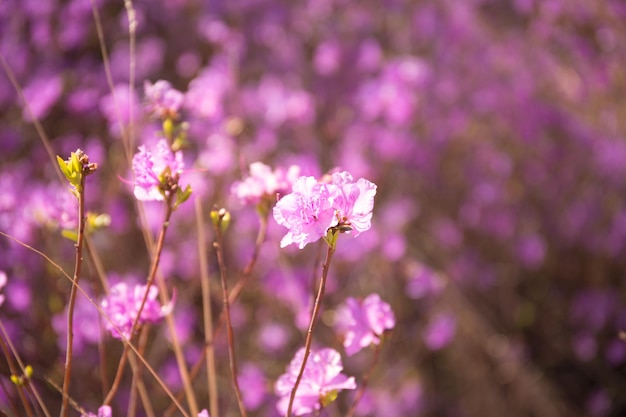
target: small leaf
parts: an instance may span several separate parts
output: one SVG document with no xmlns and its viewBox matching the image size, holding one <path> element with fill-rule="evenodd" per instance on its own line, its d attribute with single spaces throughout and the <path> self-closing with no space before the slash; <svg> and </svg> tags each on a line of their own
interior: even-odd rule
<svg viewBox="0 0 626 417">
<path fill-rule="evenodd" d="M 337 390 L 333 390 L 331 391 L 320 398 L 320 402 L 323 407 L 325 407 L 334 401 L 335 401 L 338 396 L 338 392 Z"/>
<path fill-rule="evenodd" d="M 77 242 L 78 238 L 78 236 L 76 232 L 72 230 L 67 229 L 63 229 L 61 233 L 63 237 L 73 241 L 73 242 Z"/>
</svg>

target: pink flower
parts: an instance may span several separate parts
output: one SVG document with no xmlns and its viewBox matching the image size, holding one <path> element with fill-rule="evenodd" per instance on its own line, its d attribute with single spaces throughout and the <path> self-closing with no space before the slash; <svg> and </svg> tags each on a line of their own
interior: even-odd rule
<svg viewBox="0 0 626 417">
<path fill-rule="evenodd" d="M 148 81 L 144 81 L 145 107 L 148 113 L 161 119 L 172 118 L 176 117 L 184 101 L 184 97 L 183 93 L 173 88 L 169 82 L 164 80 L 159 80 L 153 84 Z"/>
<path fill-rule="evenodd" d="M 104 405 L 99 408 L 98 411 L 97 415 L 93 413 L 82 414 L 82 417 L 112 417 L 112 410 L 110 406 Z"/>
<path fill-rule="evenodd" d="M 294 184 L 292 192 L 279 200 L 273 210 L 274 217 L 278 224 L 288 227 L 289 231 L 283 238 L 280 244 L 282 248 L 295 242 L 301 250 L 308 243 L 314 242 L 325 236 L 329 228 L 337 225 L 337 219 L 331 202 L 329 188 L 324 184 L 318 184 L 315 177 L 299 177 Z"/>
<path fill-rule="evenodd" d="M 292 412 L 297 416 L 312 412 L 321 408 L 322 404 L 333 400 L 332 395 L 338 391 L 345 389 L 356 389 L 355 377 L 348 377 L 340 372 L 343 370 L 340 353 L 332 349 L 326 348 L 318 351 L 312 350 L 306 364 L 305 369 L 294 399 Z M 301 347 L 287 368 L 287 372 L 279 377 L 275 385 L 275 391 L 280 398 L 277 404 L 278 411 L 283 415 L 287 412 L 290 396 L 301 367 L 304 356 L 305 349 Z"/>
<path fill-rule="evenodd" d="M 395 325 L 395 317 L 390 306 L 386 302 L 382 301 L 378 294 L 370 294 L 361 302 L 351 297 L 346 300 L 345 304 L 338 309 L 338 315 L 337 328 L 344 333 L 344 346 L 347 354 L 352 355 L 371 344 L 379 344 L 381 335 L 387 330 L 391 330 Z"/>
<path fill-rule="evenodd" d="M 165 194 L 167 177 L 177 179 L 179 175 L 183 173 L 184 165 L 181 151 L 173 152 L 164 138 L 157 142 L 154 153 L 150 151 L 144 146 L 139 146 L 139 152 L 133 156 L 132 167 L 135 177 L 134 195 L 138 200 L 147 201 L 163 201 Z"/>
<path fill-rule="evenodd" d="M 447 346 L 453 339 L 456 333 L 456 318 L 451 314 L 445 313 L 441 313 L 431 319 L 423 333 L 423 338 L 424 342 L 429 349 L 434 351 L 439 350 Z"/>
<path fill-rule="evenodd" d="M 210 417 L 208 411 L 205 409 L 202 410 L 202 411 L 198 413 L 197 417 Z"/>
<path fill-rule="evenodd" d="M 351 228 L 350 234 L 354 237 L 367 230 L 371 227 L 371 223 L 372 213 L 377 186 L 373 183 L 365 179 L 361 178 L 355 182 L 351 174 L 345 171 L 332 174 L 331 185 L 335 187 L 332 192 L 333 196 L 333 206 L 337 212 L 337 216 L 341 225 L 345 225 Z"/>
<path fill-rule="evenodd" d="M 338 226 L 340 231 L 350 233 L 354 238 L 371 227 L 371 220 L 375 194 L 377 186 L 369 181 L 362 178 L 355 182 L 351 175 L 346 171 L 333 174 L 329 183 L 320 183 L 312 177 L 299 177 L 294 184 L 292 192 L 278 201 L 273 211 L 275 220 L 281 225 L 286 227 L 290 230 L 281 241 L 281 248 L 295 242 L 301 250 L 308 243 L 314 242 L 325 236 L 330 228 Z"/>
<path fill-rule="evenodd" d="M 138 314 L 146 289 L 146 285 L 135 285 L 133 288 L 125 283 L 118 283 L 112 287 L 109 294 L 101 303 L 102 308 L 110 320 L 105 322 L 105 328 L 110 331 L 114 338 L 121 339 L 120 330 L 125 338 L 130 339 L 133 323 Z M 142 311 L 138 322 L 139 324 L 147 322 L 156 323 L 172 310 L 172 305 L 162 306 L 157 299 L 158 295 L 157 287 L 151 286 L 148 291 L 148 296 Z"/>
<path fill-rule="evenodd" d="M 292 187 L 300 173 L 300 167 L 293 165 L 286 170 L 277 167 L 273 172 L 270 167 L 260 162 L 254 162 L 249 167 L 250 176 L 244 180 L 234 183 L 230 191 L 244 204 L 258 204 L 262 199 L 267 197 L 273 201 L 277 199 L 277 195 L 285 194 L 291 191 Z"/>
</svg>

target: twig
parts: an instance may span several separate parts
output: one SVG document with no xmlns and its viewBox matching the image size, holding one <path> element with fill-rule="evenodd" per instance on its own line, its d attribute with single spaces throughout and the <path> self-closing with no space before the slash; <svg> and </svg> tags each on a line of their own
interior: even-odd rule
<svg viewBox="0 0 626 417">
<path fill-rule="evenodd" d="M 213 342 L 214 337 L 212 320 L 210 287 L 208 267 L 206 256 L 207 252 L 206 247 L 204 230 L 205 224 L 202 209 L 202 203 L 199 197 L 194 200 L 195 207 L 196 221 L 197 226 L 198 252 L 200 268 L 203 308 L 203 317 L 206 348 L 204 356 L 207 364 L 207 378 L 209 393 L 209 408 L 211 416 L 218 417 L 219 410 L 218 405 L 217 374 L 216 376 L 215 358 Z M 194 373 L 192 369 L 191 378 L 194 379 Z"/>
<path fill-rule="evenodd" d="M 25 366 L 20 357 L 15 347 L 11 341 L 2 321 L 0 319 L 0 331 L 1 335 L 5 338 L 6 342 L 22 373 L 25 374 Z M 50 414 L 45 404 L 42 400 L 37 390 L 34 385 L 29 383 L 28 387 L 37 401 L 41 409 L 44 413 L 46 417 L 50 417 Z"/>
<path fill-rule="evenodd" d="M 23 372 L 19 371 L 12 358 L 11 353 L 4 340 L 2 336 L 0 336 L 0 346 L 7 361 L 11 374 L 17 376 L 23 374 Z M 34 417 L 33 411 L 23 389 L 24 387 L 20 384 L 16 384 L 17 391 L 26 413 L 30 417 Z M 12 409 L 13 407 L 15 410 L 15 406 L 11 400 Z M 17 411 L 15 411 L 15 412 L 17 416 Z"/>
<path fill-rule="evenodd" d="M 75 188 L 79 204 L 78 213 L 78 234 L 75 246 L 75 265 L 68 307 L 67 320 L 67 343 L 66 348 L 65 371 L 62 389 L 62 405 L 60 413 L 60 417 L 66 417 L 69 406 L 69 390 L 71 379 L 73 344 L 73 318 L 77 292 L 78 281 L 80 277 L 82 265 L 82 251 L 84 236 L 84 230 L 86 219 L 85 211 L 84 190 L 86 176 L 88 172 L 84 167 L 80 179 L 80 186 Z"/>
<path fill-rule="evenodd" d="M 138 323 L 148 297 L 150 288 L 154 282 L 160 261 L 160 257 L 164 244 L 166 234 L 169 224 L 171 215 L 173 211 L 172 206 L 172 200 L 173 196 L 170 194 L 166 203 L 166 211 L 164 221 L 160 231 L 150 272 L 147 282 L 146 289 L 142 301 L 132 325 L 130 335 L 131 340 L 138 327 Z M 124 348 L 113 383 L 108 393 L 103 402 L 103 405 L 108 405 L 112 400 L 119 387 L 128 356 L 130 344 L 126 344 Z"/>
<path fill-rule="evenodd" d="M 236 398 L 242 417 L 246 417 L 247 415 L 243 402 L 237 378 L 238 375 L 234 343 L 234 336 L 231 321 L 229 305 L 229 295 L 227 285 L 227 273 L 223 253 L 223 241 L 222 222 L 223 218 L 222 209 L 218 214 L 220 220 L 214 222 L 216 237 L 214 244 L 215 248 L 219 267 L 223 299 L 223 306 L 226 322 L 228 346 L 229 348 L 229 361 L 233 387 L 235 392 Z"/>
<path fill-rule="evenodd" d="M 315 301 L 307 333 L 305 344 L 305 351 L 300 370 L 291 393 L 287 410 L 286 417 L 290 417 L 298 387 L 302 379 L 308 358 L 310 354 L 312 342 L 312 337 L 315 326 L 321 305 L 321 301 L 324 294 L 330 263 L 336 247 L 334 243 L 332 244 L 328 244 L 326 259 L 322 267 L 322 278 L 321 276 L 318 292 Z"/>
</svg>

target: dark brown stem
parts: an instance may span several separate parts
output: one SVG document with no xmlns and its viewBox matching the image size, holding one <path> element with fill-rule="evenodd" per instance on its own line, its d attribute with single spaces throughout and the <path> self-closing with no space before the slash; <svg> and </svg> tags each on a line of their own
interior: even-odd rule
<svg viewBox="0 0 626 417">
<path fill-rule="evenodd" d="M 291 415 L 294 400 L 305 369 L 306 365 L 311 349 L 313 332 L 315 327 L 321 306 L 321 301 L 324 294 L 330 263 L 335 250 L 335 245 L 328 245 L 325 261 L 322 268 L 322 276 L 312 312 L 305 343 L 305 351 L 300 370 L 291 393 L 286 415 L 288 417 Z"/>
<path fill-rule="evenodd" d="M 367 372 L 363 377 L 362 383 L 361 383 L 354 400 L 350 408 L 345 417 L 352 417 L 358 405 L 364 394 L 370 379 L 372 373 L 378 362 L 382 345 L 382 339 L 380 344 L 376 345 L 374 355 L 372 362 Z"/>
<path fill-rule="evenodd" d="M 216 240 L 214 243 L 216 250 L 220 274 L 222 290 L 224 315 L 226 320 L 227 336 L 229 351 L 229 361 L 232 379 L 232 383 L 237 401 L 242 417 L 246 417 L 247 415 L 243 402 L 237 378 L 238 375 L 234 343 L 234 337 L 230 315 L 229 300 L 229 296 L 227 284 L 227 273 L 223 253 L 223 235 L 220 221 L 215 224 Z"/>
<path fill-rule="evenodd" d="M 62 405 L 60 413 L 60 417 L 66 417 L 69 406 L 69 390 L 71 378 L 73 346 L 73 318 L 78 286 L 82 265 L 82 251 L 84 236 L 84 229 L 86 220 L 84 196 L 84 189 L 87 172 L 85 170 L 81 175 L 80 185 L 76 190 L 79 204 L 78 213 L 78 234 L 75 246 L 76 255 L 75 256 L 75 265 L 68 307 L 67 326 L 67 343 L 66 348 L 65 371 L 62 389 Z"/>
<path fill-rule="evenodd" d="M 136 331 L 138 326 L 138 322 L 148 297 L 150 289 L 155 279 L 159 264 L 162 250 L 163 250 L 165 238 L 173 210 L 172 205 L 173 195 L 168 195 L 166 202 L 166 211 L 164 221 L 161 228 L 157 242 L 154 256 L 144 295 L 139 309 L 132 325 L 129 340 L 125 345 L 118 367 L 114 381 L 108 394 L 103 401 L 103 405 L 109 405 L 113 398 L 119 387 L 129 352 L 130 348 L 129 346 Z"/>
</svg>

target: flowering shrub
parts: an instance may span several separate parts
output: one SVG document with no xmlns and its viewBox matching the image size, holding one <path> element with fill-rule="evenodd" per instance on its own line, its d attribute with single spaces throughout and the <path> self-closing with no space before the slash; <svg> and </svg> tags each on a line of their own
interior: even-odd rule
<svg viewBox="0 0 626 417">
<path fill-rule="evenodd" d="M 625 252 L 626 248 L 626 131 L 622 109 L 626 9 L 620 0 L 478 1 L 250 1 L 204 2 L 185 0 L 155 2 L 86 0 L 31 1 L 0 0 L 0 412 L 0 416 L 81 415 L 96 410 L 114 416 L 274 416 L 278 413 L 340 416 L 620 416 L 626 414 L 621 378 L 626 362 Z M 335 351 L 343 361 L 316 367 L 321 347 Z M 355 389 L 324 389 L 331 374 Z M 300 361 L 282 376 L 296 351 Z M 325 377 L 311 380 L 309 368 Z"/>
</svg>

